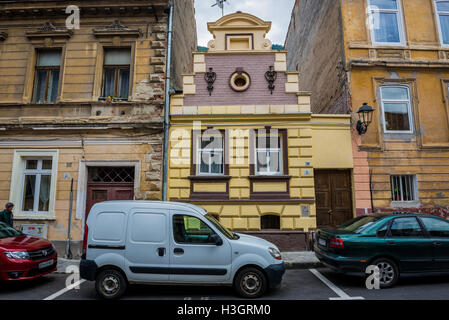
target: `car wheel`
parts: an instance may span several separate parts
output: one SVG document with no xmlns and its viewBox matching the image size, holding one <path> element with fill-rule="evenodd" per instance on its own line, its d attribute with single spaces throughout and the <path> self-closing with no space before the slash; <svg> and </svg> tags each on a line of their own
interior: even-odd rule
<svg viewBox="0 0 449 320">
<path fill-rule="evenodd" d="M 113 270 L 105 270 L 100 272 L 96 278 L 96 282 L 95 286 L 98 294 L 102 298 L 111 300 L 120 298 L 124 293 L 127 287 L 127 283 L 123 275 L 119 271 Z"/>
<path fill-rule="evenodd" d="M 394 286 L 397 282 L 399 278 L 399 270 L 396 263 L 393 261 L 387 258 L 380 258 L 375 260 L 372 264 L 373 265 L 377 266 L 379 269 L 380 275 L 380 288 L 390 288 Z"/>
<path fill-rule="evenodd" d="M 259 270 L 255 268 L 245 268 L 238 273 L 235 279 L 234 286 L 239 295 L 245 298 L 257 298 L 263 295 L 267 289 L 267 280 L 264 274 Z"/>
</svg>

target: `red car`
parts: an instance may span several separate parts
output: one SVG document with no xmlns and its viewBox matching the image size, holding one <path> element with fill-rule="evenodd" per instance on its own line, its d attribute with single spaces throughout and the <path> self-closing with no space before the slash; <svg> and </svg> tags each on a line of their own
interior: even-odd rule
<svg viewBox="0 0 449 320">
<path fill-rule="evenodd" d="M 57 267 L 57 254 L 54 247 L 51 242 L 41 238 L 26 235 L 16 230 L 1 222 L 0 223 L 0 281 L 13 281 L 37 278 L 55 271 Z"/>
</svg>

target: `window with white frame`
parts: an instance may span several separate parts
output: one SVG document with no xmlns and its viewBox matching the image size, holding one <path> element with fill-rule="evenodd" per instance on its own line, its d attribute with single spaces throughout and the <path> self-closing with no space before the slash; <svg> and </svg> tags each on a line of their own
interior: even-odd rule
<svg viewBox="0 0 449 320">
<path fill-rule="evenodd" d="M 380 87 L 381 103 L 383 114 L 383 125 L 385 133 L 413 133 L 413 120 L 411 103 L 410 88 L 404 85 L 389 85 Z"/>
<path fill-rule="evenodd" d="M 21 209 L 21 213 L 48 213 L 50 205 L 50 195 L 52 171 L 52 158 L 47 159 L 24 159 L 23 164 L 24 165 L 23 172 L 23 181 Z"/>
<path fill-rule="evenodd" d="M 371 34 L 372 43 L 376 45 L 405 45 L 405 39 L 403 19 L 401 5 L 401 0 L 368 0 L 368 9 L 370 18 L 369 21 L 369 26 Z"/>
<path fill-rule="evenodd" d="M 203 135 L 199 137 L 198 146 L 198 153 L 199 165 L 197 165 L 198 171 L 198 175 L 224 175 L 224 140 L 222 135 Z"/>
<path fill-rule="evenodd" d="M 409 202 L 418 200 L 417 197 L 417 188 L 416 175 L 391 175 L 390 178 L 391 189 L 392 201 L 401 202 Z"/>
<path fill-rule="evenodd" d="M 449 46 L 449 1 L 445 1 L 435 0 L 435 6 L 437 17 L 437 22 L 439 31 L 440 41 L 442 46 Z"/>
<path fill-rule="evenodd" d="M 282 149 L 281 136 L 278 134 L 270 134 L 266 135 L 262 134 L 256 135 L 255 162 L 255 171 L 256 175 L 282 175 Z"/>
</svg>

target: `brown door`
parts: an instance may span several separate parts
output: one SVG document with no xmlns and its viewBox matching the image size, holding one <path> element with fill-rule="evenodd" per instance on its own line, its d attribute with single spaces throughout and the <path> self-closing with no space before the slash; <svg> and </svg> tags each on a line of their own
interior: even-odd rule
<svg viewBox="0 0 449 320">
<path fill-rule="evenodd" d="M 94 204 L 105 201 L 112 200 L 134 200 L 134 168 L 89 168 L 89 178 L 87 188 L 86 207 L 85 222 L 91 209 Z"/>
<path fill-rule="evenodd" d="M 352 203 L 351 176 L 349 170 L 315 170 L 315 186 L 317 213 L 317 223 L 318 227 L 329 226 L 335 226 L 340 225 L 353 218 Z"/>
</svg>

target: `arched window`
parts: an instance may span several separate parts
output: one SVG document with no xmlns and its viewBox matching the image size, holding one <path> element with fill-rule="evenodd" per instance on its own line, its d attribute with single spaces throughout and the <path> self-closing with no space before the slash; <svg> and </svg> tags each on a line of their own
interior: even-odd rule
<svg viewBox="0 0 449 320">
<path fill-rule="evenodd" d="M 261 217 L 261 229 L 264 230 L 272 229 L 276 230 L 280 230 L 280 217 L 276 215 L 266 215 Z"/>
</svg>

